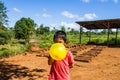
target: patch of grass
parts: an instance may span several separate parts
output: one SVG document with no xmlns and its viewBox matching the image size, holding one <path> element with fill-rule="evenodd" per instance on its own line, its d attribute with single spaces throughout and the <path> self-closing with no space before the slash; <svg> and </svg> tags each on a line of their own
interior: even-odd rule
<svg viewBox="0 0 120 80">
<path fill-rule="evenodd" d="M 0 45 L 0 57 L 6 57 L 15 55 L 21 53 L 25 52 L 27 49 L 28 48 L 24 45 L 19 44 L 13 45 L 8 44 L 4 45 Z"/>
</svg>

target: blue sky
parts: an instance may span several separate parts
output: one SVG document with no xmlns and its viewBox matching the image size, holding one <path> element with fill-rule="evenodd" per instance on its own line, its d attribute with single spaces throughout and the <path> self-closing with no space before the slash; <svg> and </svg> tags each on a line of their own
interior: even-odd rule
<svg viewBox="0 0 120 80">
<path fill-rule="evenodd" d="M 120 0 L 1 0 L 7 8 L 8 10 L 7 14 L 9 19 L 9 27 L 13 27 L 17 21 L 23 17 L 29 18 L 27 17 L 29 17 L 35 21 L 38 25 L 44 24 L 44 26 L 49 26 L 52 30 L 54 26 L 56 29 L 60 29 L 61 26 L 65 26 L 67 30 L 68 27 L 73 28 L 77 30 L 79 29 L 79 25 L 74 22 L 79 21 L 83 21 L 94 20 L 109 19 L 113 19 L 120 18 Z"/>
</svg>

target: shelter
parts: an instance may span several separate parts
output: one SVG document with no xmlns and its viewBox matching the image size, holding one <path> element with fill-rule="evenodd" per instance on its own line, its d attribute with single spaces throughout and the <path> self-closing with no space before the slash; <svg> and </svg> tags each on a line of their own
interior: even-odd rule
<svg viewBox="0 0 120 80">
<path fill-rule="evenodd" d="M 116 33 L 115 44 L 117 44 L 117 40 L 118 28 L 120 28 L 120 18 L 118 19 L 112 19 L 102 20 L 88 21 L 77 21 L 76 23 L 80 25 L 80 44 L 81 42 L 81 29 L 83 26 L 84 27 L 89 30 L 96 29 L 108 29 L 108 33 L 107 36 L 108 34 L 107 41 L 108 42 L 107 45 L 109 45 L 109 35 L 110 29 L 114 29 L 112 28 L 116 29 Z M 81 26 L 82 26 L 82 27 L 81 27 Z"/>
</svg>

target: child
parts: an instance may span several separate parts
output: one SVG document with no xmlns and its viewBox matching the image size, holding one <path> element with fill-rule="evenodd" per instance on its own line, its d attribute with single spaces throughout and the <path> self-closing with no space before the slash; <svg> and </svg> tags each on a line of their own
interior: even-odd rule
<svg viewBox="0 0 120 80">
<path fill-rule="evenodd" d="M 66 57 L 62 60 L 54 60 L 49 56 L 48 60 L 48 64 L 51 65 L 52 65 L 51 68 L 49 78 L 49 80 L 70 80 L 70 77 L 69 68 L 72 68 L 73 67 L 73 63 L 74 61 L 73 56 L 71 52 L 67 50 L 67 52 Z M 55 42 L 53 43 L 61 43 L 65 45 L 66 41 L 66 33 L 63 31 L 57 31 L 54 35 L 53 41 Z"/>
</svg>

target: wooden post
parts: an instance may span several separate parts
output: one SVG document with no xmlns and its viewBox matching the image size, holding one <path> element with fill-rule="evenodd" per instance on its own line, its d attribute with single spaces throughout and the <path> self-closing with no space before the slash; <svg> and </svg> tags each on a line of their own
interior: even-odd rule
<svg viewBox="0 0 120 80">
<path fill-rule="evenodd" d="M 109 45 L 109 39 L 110 27 L 109 29 L 110 25 L 109 27 L 109 21 L 107 26 L 108 30 L 108 32 L 107 43 L 108 47 Z"/>
<path fill-rule="evenodd" d="M 79 42 L 81 45 L 81 39 L 82 31 L 82 27 L 80 25 L 80 34 L 79 38 L 80 36 Z"/>
<path fill-rule="evenodd" d="M 91 30 L 90 28 L 89 37 L 89 43 L 91 40 Z"/>
<path fill-rule="evenodd" d="M 115 41 L 115 45 L 117 45 L 117 40 L 118 28 L 116 28 L 116 36 Z"/>
<path fill-rule="evenodd" d="M 108 21 L 105 25 L 105 23 L 101 23 L 106 27 L 107 27 L 108 30 L 107 35 L 107 46 L 109 46 L 109 37 L 110 29 L 110 25 Z"/>
</svg>

